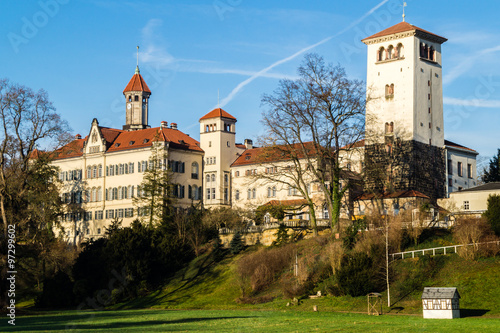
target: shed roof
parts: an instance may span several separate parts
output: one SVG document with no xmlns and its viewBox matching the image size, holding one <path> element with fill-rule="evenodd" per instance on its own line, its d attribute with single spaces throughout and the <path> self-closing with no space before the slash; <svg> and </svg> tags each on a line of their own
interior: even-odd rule
<svg viewBox="0 0 500 333">
<path fill-rule="evenodd" d="M 421 298 L 424 299 L 445 299 L 460 298 L 460 296 L 456 287 L 425 287 Z"/>
</svg>

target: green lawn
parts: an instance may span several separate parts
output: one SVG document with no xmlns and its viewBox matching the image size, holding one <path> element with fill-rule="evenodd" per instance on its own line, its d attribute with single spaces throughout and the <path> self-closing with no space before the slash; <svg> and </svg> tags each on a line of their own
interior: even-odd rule
<svg viewBox="0 0 500 333">
<path fill-rule="evenodd" d="M 281 311 L 209 310 L 140 310 L 106 311 L 95 312 L 89 311 L 75 311 L 53 312 L 38 316 L 26 316 L 17 318 L 15 327 L 8 325 L 5 317 L 0 324 L 0 332 L 54 332 L 64 330 L 71 332 L 154 332 L 180 331 L 213 332 L 327 332 L 337 331 L 348 332 L 357 332 L 361 331 L 372 332 L 495 332 L 500 332 L 500 319 L 471 317 L 451 320 L 425 320 L 419 316 L 386 315 L 378 316 L 370 316 L 363 314 L 344 313 L 320 311 L 316 312 L 303 308 L 293 308 Z"/>
</svg>

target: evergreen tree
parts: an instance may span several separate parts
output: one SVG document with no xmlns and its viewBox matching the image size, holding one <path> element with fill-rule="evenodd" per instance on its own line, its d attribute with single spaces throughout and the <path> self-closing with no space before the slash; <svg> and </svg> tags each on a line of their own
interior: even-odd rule
<svg viewBox="0 0 500 333">
<path fill-rule="evenodd" d="M 271 244 L 274 246 L 280 246 L 285 244 L 289 242 L 290 238 L 290 235 L 288 235 L 288 230 L 284 223 L 281 223 L 276 234 L 276 240 Z"/>
<path fill-rule="evenodd" d="M 241 233 L 238 231 L 236 231 L 230 243 L 230 252 L 234 255 L 238 254 L 239 253 L 244 249 L 244 245 Z"/>
<path fill-rule="evenodd" d="M 483 174 L 481 178 L 484 183 L 496 182 L 500 182 L 500 149 L 497 149 L 497 154 L 490 159 L 489 165 L 489 169 L 485 169 Z"/>
<path fill-rule="evenodd" d="M 483 215 L 488 221 L 491 226 L 492 230 L 494 231 L 497 236 L 500 236 L 500 195 L 491 195 L 488 197 L 487 204 L 487 209 L 484 213 Z"/>
<path fill-rule="evenodd" d="M 155 138 L 151 150 L 151 154 L 147 168 L 143 174 L 143 180 L 137 191 L 137 195 L 133 201 L 135 206 L 137 206 L 141 222 L 146 222 L 150 227 L 168 218 L 172 213 L 172 205 L 174 200 L 172 190 L 173 186 L 171 182 L 171 172 L 168 167 L 167 163 L 167 158 L 163 142 Z"/>
</svg>

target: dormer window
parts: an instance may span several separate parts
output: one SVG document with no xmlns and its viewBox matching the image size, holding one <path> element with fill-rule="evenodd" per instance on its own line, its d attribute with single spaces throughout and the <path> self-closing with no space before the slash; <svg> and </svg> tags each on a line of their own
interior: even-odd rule
<svg viewBox="0 0 500 333">
<path fill-rule="evenodd" d="M 115 147 L 119 147 L 120 145 L 120 143 L 116 143 L 115 146 Z"/>
<path fill-rule="evenodd" d="M 135 143 L 135 141 L 131 141 L 130 140 L 129 145 L 134 145 Z"/>
<path fill-rule="evenodd" d="M 143 142 L 144 144 L 149 142 L 149 139 L 144 139 Z"/>
</svg>

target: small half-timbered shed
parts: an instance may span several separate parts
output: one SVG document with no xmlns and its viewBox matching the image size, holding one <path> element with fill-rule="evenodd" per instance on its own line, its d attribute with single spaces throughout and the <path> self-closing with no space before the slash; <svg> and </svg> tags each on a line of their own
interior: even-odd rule
<svg viewBox="0 0 500 333">
<path fill-rule="evenodd" d="M 422 296 L 423 314 L 423 318 L 430 319 L 449 319 L 460 318 L 459 301 L 460 296 L 456 287 L 449 287 L 445 288 L 437 287 L 425 287 Z"/>
</svg>

